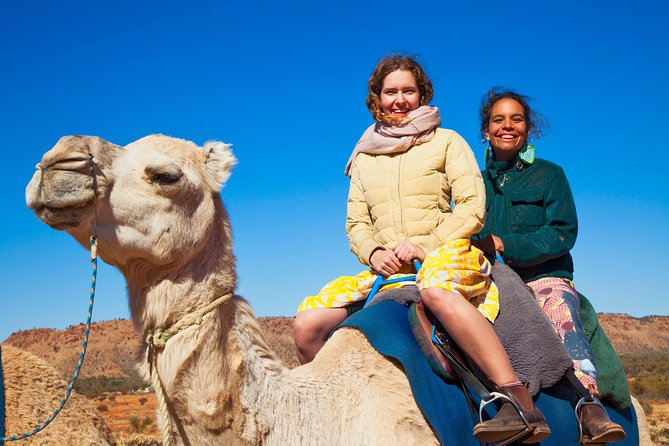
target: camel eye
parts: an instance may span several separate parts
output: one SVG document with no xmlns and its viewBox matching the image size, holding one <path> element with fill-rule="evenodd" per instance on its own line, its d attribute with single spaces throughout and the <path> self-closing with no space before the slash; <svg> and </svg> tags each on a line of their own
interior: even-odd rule
<svg viewBox="0 0 669 446">
<path fill-rule="evenodd" d="M 162 173 L 157 173 L 151 176 L 151 182 L 155 184 L 164 185 L 172 185 L 176 183 L 180 180 L 182 175 L 181 172 L 164 172 Z"/>
</svg>

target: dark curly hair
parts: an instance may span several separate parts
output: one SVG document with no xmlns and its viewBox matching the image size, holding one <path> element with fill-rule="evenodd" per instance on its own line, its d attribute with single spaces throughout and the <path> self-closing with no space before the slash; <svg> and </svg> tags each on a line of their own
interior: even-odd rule
<svg viewBox="0 0 669 446">
<path fill-rule="evenodd" d="M 425 105 L 429 103 L 433 96 L 433 89 L 432 84 L 422 68 L 412 57 L 405 55 L 395 55 L 381 59 L 377 64 L 368 82 L 368 95 L 366 101 L 367 107 L 376 121 L 391 121 L 383 112 L 380 97 L 384 81 L 387 75 L 398 70 L 405 70 L 411 72 L 414 76 L 418 87 L 420 98 L 420 105 Z"/>
<path fill-rule="evenodd" d="M 527 96 L 519 94 L 511 90 L 498 87 L 493 87 L 484 95 L 481 101 L 480 115 L 481 123 L 480 132 L 482 137 L 484 138 L 489 125 L 492 109 L 497 102 L 503 99 L 512 99 L 519 103 L 523 109 L 527 126 L 528 134 L 535 139 L 537 139 L 548 132 L 549 124 L 545 117 L 538 113 L 532 110 L 529 104 L 531 98 Z"/>
</svg>

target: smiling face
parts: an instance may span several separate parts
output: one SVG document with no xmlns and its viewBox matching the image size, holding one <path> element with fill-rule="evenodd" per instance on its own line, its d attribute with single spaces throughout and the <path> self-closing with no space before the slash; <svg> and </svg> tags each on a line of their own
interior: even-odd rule
<svg viewBox="0 0 669 446">
<path fill-rule="evenodd" d="M 504 98 L 495 103 L 491 110 L 490 117 L 485 135 L 493 150 L 497 161 L 507 161 L 513 159 L 527 140 L 528 134 L 528 127 L 524 107 L 514 99 Z"/>
<path fill-rule="evenodd" d="M 420 95 L 418 86 L 415 77 L 410 71 L 404 70 L 397 70 L 392 72 L 385 77 L 380 95 L 382 110 L 385 115 L 391 116 L 397 118 L 404 118 L 412 111 L 416 109 L 420 106 Z"/>
</svg>

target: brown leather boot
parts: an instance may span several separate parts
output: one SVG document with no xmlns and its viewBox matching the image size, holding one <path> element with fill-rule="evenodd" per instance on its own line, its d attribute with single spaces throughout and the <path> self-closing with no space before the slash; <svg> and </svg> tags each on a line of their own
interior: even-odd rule
<svg viewBox="0 0 669 446">
<path fill-rule="evenodd" d="M 587 401 L 581 400 L 577 406 L 577 417 L 581 430 L 581 442 L 584 444 L 594 443 L 601 444 L 615 442 L 625 440 L 626 435 L 621 426 L 611 421 L 603 406 L 597 401 Z"/>
<path fill-rule="evenodd" d="M 517 410 L 511 402 L 505 401 L 497 414 L 493 419 L 479 423 L 474 428 L 473 435 L 478 441 L 486 443 L 497 443 L 519 438 L 523 443 L 537 443 L 549 436 L 551 432 L 542 413 L 535 405 L 525 385 L 501 386 L 496 391 L 507 397 L 516 404 Z"/>
</svg>

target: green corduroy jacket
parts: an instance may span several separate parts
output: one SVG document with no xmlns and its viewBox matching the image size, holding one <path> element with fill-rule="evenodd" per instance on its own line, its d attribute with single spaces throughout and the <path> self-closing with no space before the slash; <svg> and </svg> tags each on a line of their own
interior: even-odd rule
<svg viewBox="0 0 669 446">
<path fill-rule="evenodd" d="M 562 168 L 554 163 L 538 158 L 531 164 L 524 163 L 518 157 L 508 162 L 494 162 L 491 156 L 486 163 L 486 170 L 482 171 L 486 192 L 486 218 L 483 230 L 471 239 L 480 239 L 491 233 L 500 238 L 504 245 L 503 259 L 526 282 L 545 277 L 559 277 L 573 279 L 573 261 L 569 252 L 574 245 L 577 235 L 577 217 L 575 205 L 569 184 Z"/>
</svg>

